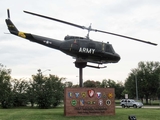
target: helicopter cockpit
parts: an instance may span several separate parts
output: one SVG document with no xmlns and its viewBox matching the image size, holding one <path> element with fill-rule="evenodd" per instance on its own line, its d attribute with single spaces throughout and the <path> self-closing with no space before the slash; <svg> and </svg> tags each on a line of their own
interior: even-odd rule
<svg viewBox="0 0 160 120">
<path fill-rule="evenodd" d="M 104 51 L 106 52 L 113 53 L 114 55 L 115 52 L 111 44 L 107 43 L 106 45 L 105 43 Z"/>
</svg>

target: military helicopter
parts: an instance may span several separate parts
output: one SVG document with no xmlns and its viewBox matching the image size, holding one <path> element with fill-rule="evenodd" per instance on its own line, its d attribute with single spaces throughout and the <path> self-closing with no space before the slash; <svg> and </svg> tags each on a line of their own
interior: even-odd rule
<svg viewBox="0 0 160 120">
<path fill-rule="evenodd" d="M 26 13 L 37 16 L 52 20 L 66 24 L 79 28 L 83 29 L 88 30 L 88 33 L 86 37 L 70 36 L 65 36 L 64 41 L 45 37 L 19 31 L 10 19 L 10 14 L 9 9 L 7 9 L 8 17 L 5 21 L 11 34 L 27 39 L 33 42 L 35 42 L 48 47 L 62 51 L 62 52 L 75 58 L 76 59 L 75 64 L 76 67 L 79 68 L 89 67 L 98 68 L 103 68 L 107 67 L 105 66 L 100 67 L 99 65 L 110 63 L 116 63 L 120 60 L 120 56 L 114 50 L 111 44 L 102 42 L 95 41 L 90 39 L 89 36 L 89 32 L 92 31 L 104 33 L 113 35 L 126 38 L 128 39 L 137 41 L 153 45 L 158 45 L 155 43 L 138 39 L 122 35 L 104 31 L 91 28 L 91 25 L 88 27 L 83 26 L 72 23 L 58 19 L 30 12 L 26 11 L 23 11 Z M 98 66 L 89 65 L 86 63 L 94 63 L 98 65 Z"/>
</svg>

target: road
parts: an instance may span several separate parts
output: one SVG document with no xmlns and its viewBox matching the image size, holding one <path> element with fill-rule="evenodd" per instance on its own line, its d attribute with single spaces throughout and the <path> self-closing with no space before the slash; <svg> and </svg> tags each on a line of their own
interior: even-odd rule
<svg viewBox="0 0 160 120">
<path fill-rule="evenodd" d="M 141 108 L 155 108 L 160 109 L 160 106 L 144 106 Z M 116 106 L 116 108 L 123 108 L 120 106 Z M 132 107 L 131 106 L 131 108 L 132 108 Z"/>
</svg>

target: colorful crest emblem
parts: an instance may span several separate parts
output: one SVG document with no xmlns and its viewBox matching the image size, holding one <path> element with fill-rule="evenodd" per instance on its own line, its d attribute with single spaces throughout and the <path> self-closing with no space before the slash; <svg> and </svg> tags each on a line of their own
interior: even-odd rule
<svg viewBox="0 0 160 120">
<path fill-rule="evenodd" d="M 111 104 L 111 100 L 107 99 L 109 100 L 106 100 L 106 105 L 110 106 Z"/>
<path fill-rule="evenodd" d="M 91 99 L 94 95 L 95 91 L 92 89 L 90 90 L 88 90 L 88 95 Z"/>
<path fill-rule="evenodd" d="M 79 93 L 75 93 L 76 98 L 80 97 L 79 96 Z"/>
<path fill-rule="evenodd" d="M 108 98 L 113 98 L 113 94 L 111 93 L 109 93 L 108 96 Z"/>
<path fill-rule="evenodd" d="M 81 95 L 83 98 L 86 97 L 86 92 L 82 92 Z"/>
<path fill-rule="evenodd" d="M 100 99 L 98 102 L 99 106 L 103 106 L 103 100 Z"/>
<path fill-rule="evenodd" d="M 84 106 L 84 102 L 85 103 L 83 99 L 80 99 L 80 106 Z"/>
<path fill-rule="evenodd" d="M 106 93 L 103 93 L 103 98 L 105 99 L 107 97 Z"/>
<path fill-rule="evenodd" d="M 101 92 L 97 92 L 96 95 L 99 100 L 102 96 Z"/>
<path fill-rule="evenodd" d="M 68 92 L 68 95 L 71 99 L 72 97 L 72 92 Z"/>
<path fill-rule="evenodd" d="M 71 103 L 72 106 L 76 106 L 77 105 L 77 101 L 76 100 L 72 100 Z"/>
<path fill-rule="evenodd" d="M 94 101 L 89 101 L 88 100 L 87 104 L 93 105 L 97 103 Z"/>
</svg>

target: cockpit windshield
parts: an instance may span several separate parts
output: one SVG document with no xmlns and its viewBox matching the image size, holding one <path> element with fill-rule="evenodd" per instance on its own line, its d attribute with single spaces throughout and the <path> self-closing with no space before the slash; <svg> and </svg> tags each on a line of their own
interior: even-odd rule
<svg viewBox="0 0 160 120">
<path fill-rule="evenodd" d="M 115 52 L 111 44 L 106 44 L 105 49 L 106 52 L 115 53 Z"/>
</svg>

